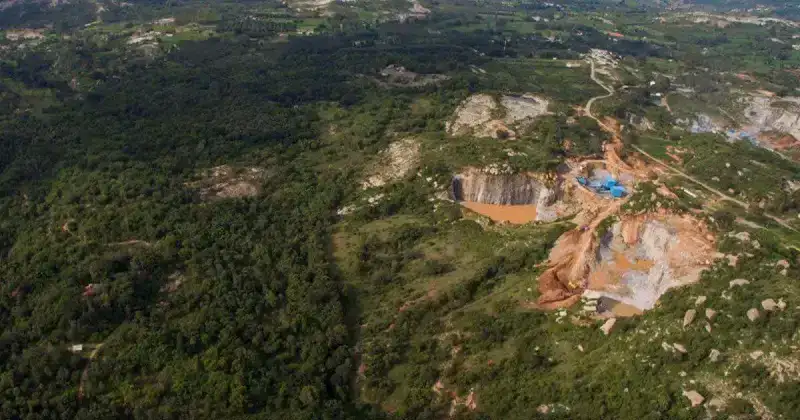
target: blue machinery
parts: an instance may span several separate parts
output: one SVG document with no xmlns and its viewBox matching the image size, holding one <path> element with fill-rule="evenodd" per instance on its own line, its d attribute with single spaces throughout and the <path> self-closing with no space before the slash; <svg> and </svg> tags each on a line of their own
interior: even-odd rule
<svg viewBox="0 0 800 420">
<path fill-rule="evenodd" d="M 577 181 L 582 185 L 602 195 L 609 194 L 615 198 L 621 198 L 627 194 L 625 187 L 619 184 L 617 180 L 611 177 L 607 177 L 601 181 L 595 180 L 588 180 L 584 177 L 577 177 Z"/>
</svg>

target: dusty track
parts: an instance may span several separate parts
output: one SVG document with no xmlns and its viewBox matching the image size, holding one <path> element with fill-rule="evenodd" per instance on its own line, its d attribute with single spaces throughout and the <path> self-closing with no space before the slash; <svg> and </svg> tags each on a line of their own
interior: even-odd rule
<svg viewBox="0 0 800 420">
<path fill-rule="evenodd" d="M 746 209 L 749 209 L 749 204 L 728 195 L 689 175 L 671 166 L 659 159 L 649 154 L 637 146 L 631 145 L 636 150 L 660 165 L 683 177 L 692 181 L 717 195 L 724 200 L 734 203 Z M 586 111 L 588 116 L 593 119 L 602 127 L 613 134 L 617 133 L 614 138 L 614 143 L 620 142 L 617 131 L 592 114 L 591 107 L 596 100 L 603 99 L 611 97 L 615 94 L 615 90 L 601 82 L 596 76 L 594 60 L 589 59 L 591 72 L 590 76 L 593 81 L 608 92 L 607 94 L 594 97 L 589 100 L 586 105 Z M 798 230 L 789 225 L 786 221 L 776 216 L 767 213 L 763 214 L 782 226 L 794 232 L 798 232 Z M 606 152 L 606 161 L 615 164 L 622 161 L 618 156 L 609 156 Z M 730 116 L 726 111 L 726 115 Z"/>
<path fill-rule="evenodd" d="M 539 282 L 540 296 L 538 306 L 549 309 L 574 304 L 577 297 L 586 286 L 586 279 L 591 267 L 590 259 L 594 257 L 597 245 L 596 229 L 609 216 L 618 212 L 620 208 L 629 198 L 607 201 L 587 192 L 586 199 L 593 203 L 582 211 L 585 224 L 565 233 L 559 240 L 550 254 L 548 268 L 540 277 Z M 590 109 L 596 100 L 612 97 L 615 93 L 614 89 L 604 84 L 596 78 L 594 61 L 589 58 L 592 80 L 609 93 L 589 99 L 585 107 L 587 115 L 596 121 L 603 130 L 611 134 L 612 140 L 603 145 L 605 159 L 594 161 L 603 163 L 617 177 L 620 171 L 633 172 L 629 165 L 622 161 L 618 154 L 623 145 L 617 124 L 612 120 L 605 122 L 596 117 Z M 583 187 L 571 180 L 579 191 Z"/>
<path fill-rule="evenodd" d="M 92 362 L 97 356 L 100 350 L 101 350 L 105 343 L 104 342 L 96 345 L 93 350 L 89 356 L 87 364 L 84 368 L 81 375 L 78 392 L 78 399 L 82 399 L 85 393 L 85 385 L 88 380 L 88 370 Z"/>
<path fill-rule="evenodd" d="M 611 97 L 615 94 L 615 90 L 611 87 L 607 86 L 598 79 L 597 80 L 594 61 L 595 60 L 589 59 L 590 65 L 590 78 L 601 87 L 608 92 L 607 94 L 594 97 L 590 98 L 587 102 L 585 108 L 588 116 L 593 119 L 601 126 L 611 131 L 602 121 L 592 114 L 591 107 L 596 100 L 603 99 Z"/>
<path fill-rule="evenodd" d="M 722 199 L 736 204 L 746 209 L 749 209 L 749 204 L 734 198 L 714 188 L 692 176 L 685 173 L 671 166 L 659 159 L 642 150 L 639 146 L 632 145 L 633 148 L 653 161 L 679 175 L 680 176 L 690 180 L 717 195 Z M 798 232 L 798 230 L 791 226 L 784 220 L 776 216 L 766 213 L 763 214 L 784 227 L 794 232 Z"/>
</svg>

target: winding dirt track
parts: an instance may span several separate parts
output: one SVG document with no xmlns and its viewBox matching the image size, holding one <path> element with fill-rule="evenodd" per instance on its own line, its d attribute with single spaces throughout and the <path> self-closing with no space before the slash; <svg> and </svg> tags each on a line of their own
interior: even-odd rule
<svg viewBox="0 0 800 420">
<path fill-rule="evenodd" d="M 85 393 L 85 385 L 88 380 L 88 370 L 92 362 L 97 356 L 99 352 L 102 348 L 104 346 L 105 342 L 96 345 L 90 355 L 87 363 L 82 372 L 80 380 L 78 392 L 78 396 L 79 400 L 82 399 Z"/>
<path fill-rule="evenodd" d="M 673 167 L 659 159 L 649 154 L 637 146 L 631 145 L 636 150 L 653 161 L 681 176 L 692 181 L 717 195 L 724 200 L 734 203 L 746 209 L 749 209 L 749 204 L 732 197 L 685 173 Z M 612 132 L 614 131 L 594 115 L 590 109 L 596 100 L 612 97 L 615 93 L 613 87 L 607 86 L 596 77 L 594 60 L 589 59 L 591 72 L 589 77 L 597 84 L 608 92 L 607 94 L 594 97 L 589 100 L 586 105 L 586 111 L 588 116 L 596 121 L 601 126 Z M 771 214 L 765 213 L 763 214 L 790 231 L 798 232 L 798 230 L 788 224 L 785 220 Z"/>
<path fill-rule="evenodd" d="M 590 65 L 590 78 L 601 87 L 608 92 L 607 94 L 594 97 L 590 98 L 587 102 L 585 108 L 588 116 L 596 121 L 600 126 L 604 127 L 610 131 L 614 131 L 608 127 L 599 119 L 594 115 L 592 114 L 591 107 L 596 100 L 603 99 L 611 97 L 616 93 L 613 87 L 607 86 L 599 80 L 596 76 L 595 65 L 594 60 L 589 59 Z"/>
<path fill-rule="evenodd" d="M 685 173 L 669 165 L 663 161 L 649 154 L 637 146 L 631 145 L 636 150 L 655 162 L 681 176 L 692 181 L 717 195 L 722 199 L 736 204 L 746 209 L 749 209 L 749 204 L 734 198 L 728 195 Z M 788 224 L 785 220 L 773 215 L 764 212 L 764 216 L 768 217 L 777 223 L 786 228 L 795 232 L 799 231 Z"/>
<path fill-rule="evenodd" d="M 594 255 L 597 244 L 596 231 L 599 225 L 609 216 L 619 211 L 619 209 L 630 197 L 606 202 L 598 198 L 603 203 L 584 225 L 565 233 L 551 252 L 548 268 L 540 277 L 539 284 L 541 295 L 539 299 L 539 307 L 552 308 L 572 305 L 585 286 L 585 280 L 591 265 L 590 260 Z M 592 114 L 591 107 L 596 100 L 613 96 L 614 89 L 605 85 L 596 78 L 594 61 L 590 59 L 591 79 L 609 93 L 589 99 L 585 107 L 587 115 L 598 123 L 601 128 L 612 135 L 612 140 L 604 144 L 604 159 L 597 161 L 603 163 L 617 175 L 620 169 L 626 171 L 630 169 L 619 157 L 617 152 L 623 144 L 616 126 L 605 123 Z M 577 189 L 581 187 L 575 182 Z"/>
</svg>

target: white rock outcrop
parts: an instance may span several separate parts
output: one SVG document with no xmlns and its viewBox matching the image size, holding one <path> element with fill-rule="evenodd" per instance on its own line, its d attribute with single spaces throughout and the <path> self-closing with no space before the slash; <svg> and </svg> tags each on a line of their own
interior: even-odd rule
<svg viewBox="0 0 800 420">
<path fill-rule="evenodd" d="M 710 308 L 706 308 L 705 311 L 705 316 L 709 321 L 713 320 L 716 315 L 717 312 L 714 309 Z"/>
<path fill-rule="evenodd" d="M 690 402 L 692 407 L 696 407 L 703 403 L 704 399 L 705 400 L 703 396 L 696 391 L 694 390 L 690 390 L 688 391 L 684 390 L 683 392 L 683 396 L 685 396 Z"/>
<path fill-rule="evenodd" d="M 556 193 L 554 189 L 549 188 L 541 181 L 525 174 L 493 174 L 477 169 L 470 169 L 455 176 L 452 181 L 451 192 L 452 197 L 458 201 L 467 201 L 491 204 L 515 205 L 532 204 L 545 206 L 553 203 L 556 199 Z"/>
<path fill-rule="evenodd" d="M 778 303 L 775 302 L 774 299 L 769 298 L 769 299 L 762 300 L 761 305 L 764 310 L 769 312 L 772 311 L 780 310 L 781 309 Z"/>
<path fill-rule="evenodd" d="M 420 154 L 420 143 L 416 140 L 411 138 L 396 141 L 390 144 L 388 148 L 383 151 L 379 154 L 378 161 L 373 164 L 371 169 L 362 183 L 362 188 L 378 187 L 398 181 L 402 179 L 408 174 L 419 164 Z"/>
<path fill-rule="evenodd" d="M 752 308 L 748 310 L 746 314 L 748 319 L 752 322 L 758 319 L 760 316 L 758 309 L 754 308 Z"/>
<path fill-rule="evenodd" d="M 752 96 L 744 98 L 748 105 L 744 114 L 749 120 L 750 124 L 760 131 L 775 131 L 790 134 L 796 138 L 800 138 L 800 98 L 791 97 L 775 98 L 764 96 Z"/>
<path fill-rule="evenodd" d="M 606 336 L 609 335 L 612 329 L 616 322 L 616 318 L 609 318 L 600 328 L 601 330 Z"/>
<path fill-rule="evenodd" d="M 509 95 L 500 96 L 499 101 L 489 94 L 475 94 L 463 101 L 456 110 L 453 118 L 445 124 L 447 132 L 452 135 L 466 135 L 470 134 L 479 137 L 506 138 L 512 139 L 516 137 L 516 132 L 509 127 L 523 127 L 531 122 L 537 117 L 548 114 L 549 100 L 528 94 L 519 96 Z"/>
<path fill-rule="evenodd" d="M 687 327 L 688 326 L 692 323 L 696 316 L 696 310 L 694 309 L 690 309 L 685 312 L 683 320 L 683 327 Z"/>
<path fill-rule="evenodd" d="M 732 288 L 738 286 L 744 286 L 750 284 L 749 280 L 743 279 L 736 279 L 729 282 L 729 288 Z"/>
</svg>

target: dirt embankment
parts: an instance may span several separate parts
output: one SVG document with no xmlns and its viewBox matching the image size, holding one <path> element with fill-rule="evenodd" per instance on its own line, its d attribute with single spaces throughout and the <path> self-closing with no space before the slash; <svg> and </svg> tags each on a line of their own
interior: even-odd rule
<svg viewBox="0 0 800 420">
<path fill-rule="evenodd" d="M 594 291 L 593 295 L 609 297 L 642 310 L 651 309 L 657 301 L 668 289 L 696 282 L 700 274 L 714 259 L 714 238 L 702 222 L 690 216 L 680 216 L 668 214 L 647 214 L 626 217 L 614 224 L 601 240 L 593 266 L 588 277 L 587 289 Z"/>
<path fill-rule="evenodd" d="M 539 284 L 540 296 L 538 302 L 542 308 L 549 309 L 564 306 L 569 306 L 576 302 L 585 287 L 585 281 L 591 269 L 592 259 L 596 252 L 598 242 L 594 234 L 600 223 L 608 217 L 617 212 L 625 200 L 618 200 L 596 213 L 583 217 L 592 219 L 589 223 L 567 232 L 560 237 L 551 251 L 548 260 L 548 268 L 539 278 Z"/>
<path fill-rule="evenodd" d="M 671 288 L 696 282 L 700 274 L 714 259 L 714 238 L 705 227 L 703 222 L 690 216 L 663 214 L 625 215 L 601 236 L 596 235 L 596 225 L 568 232 L 560 238 L 550 255 L 551 266 L 540 277 L 540 306 L 547 308 L 573 304 L 577 297 L 589 289 L 591 297 L 605 296 L 642 310 L 651 309 L 662 295 Z M 613 215 L 619 208 L 609 208 L 599 216 Z"/>
<path fill-rule="evenodd" d="M 796 162 L 800 162 L 800 140 L 791 135 L 772 132 L 765 133 L 762 133 L 759 137 L 759 143 L 772 150 L 780 152 L 785 156 Z"/>
</svg>

